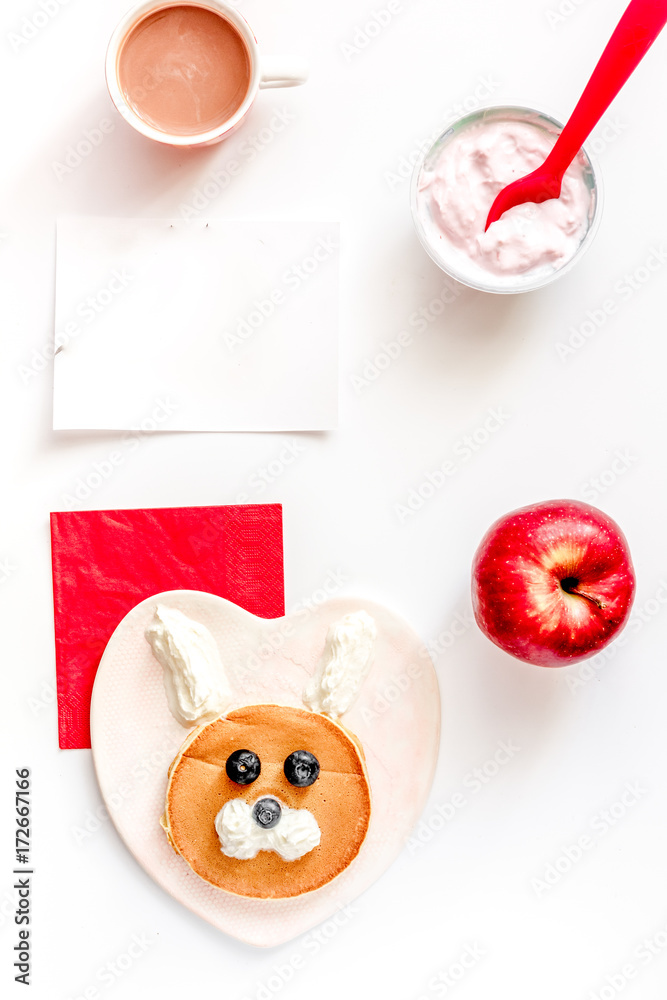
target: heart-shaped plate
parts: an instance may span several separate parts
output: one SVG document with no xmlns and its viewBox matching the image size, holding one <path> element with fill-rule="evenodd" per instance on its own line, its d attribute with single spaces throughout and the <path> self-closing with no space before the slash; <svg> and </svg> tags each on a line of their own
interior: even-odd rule
<svg viewBox="0 0 667 1000">
<path fill-rule="evenodd" d="M 438 684 L 432 662 L 422 642 L 402 619 L 374 602 L 340 598 L 280 619 L 264 620 L 213 594 L 185 590 L 166 592 L 143 601 L 128 613 L 109 640 L 97 673 L 91 707 L 92 752 L 102 795 L 113 823 L 132 854 L 153 879 L 180 902 L 230 936 L 257 946 L 277 946 L 311 929 L 360 895 L 396 858 L 423 810 L 433 780 L 439 744 L 440 712 Z M 207 627 L 216 640 L 236 699 L 235 708 L 260 702 L 304 707 L 301 695 L 320 658 L 329 626 L 350 612 L 365 610 L 376 620 L 377 632 L 374 663 L 357 700 L 339 721 L 360 739 L 365 754 L 372 799 L 371 826 L 358 856 L 343 873 L 318 890 L 293 898 L 273 900 L 248 899 L 217 889 L 199 878 L 170 846 L 159 821 L 164 809 L 168 767 L 189 731 L 172 717 L 165 694 L 162 670 L 143 634 L 158 603 L 174 608 Z"/>
</svg>

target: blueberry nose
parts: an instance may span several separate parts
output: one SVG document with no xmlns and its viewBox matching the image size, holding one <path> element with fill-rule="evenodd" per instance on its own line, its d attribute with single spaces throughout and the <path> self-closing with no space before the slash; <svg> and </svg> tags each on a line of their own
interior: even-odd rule
<svg viewBox="0 0 667 1000">
<path fill-rule="evenodd" d="M 252 816 L 255 822 L 263 829 L 270 829 L 277 825 L 281 816 L 281 807 L 278 801 L 274 798 L 266 796 L 258 799 L 253 808 L 252 812 Z"/>
</svg>

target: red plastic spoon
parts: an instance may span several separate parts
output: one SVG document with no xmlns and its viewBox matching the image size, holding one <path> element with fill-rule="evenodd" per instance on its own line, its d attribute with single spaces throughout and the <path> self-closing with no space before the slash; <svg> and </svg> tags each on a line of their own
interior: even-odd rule
<svg viewBox="0 0 667 1000">
<path fill-rule="evenodd" d="M 560 197 L 562 178 L 590 133 L 658 36 L 667 21 L 667 0 L 631 0 L 602 54 L 580 99 L 547 158 L 540 167 L 503 188 L 495 198 L 487 218 L 485 231 L 509 209 L 525 202 L 539 203 Z"/>
</svg>

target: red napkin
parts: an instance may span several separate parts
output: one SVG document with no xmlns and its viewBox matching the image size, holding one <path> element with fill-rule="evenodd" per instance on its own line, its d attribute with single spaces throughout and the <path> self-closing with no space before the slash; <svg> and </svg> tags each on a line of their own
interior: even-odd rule
<svg viewBox="0 0 667 1000">
<path fill-rule="evenodd" d="M 51 525 L 55 634 L 60 748 L 90 748 L 90 702 L 94 678 L 102 653 L 115 628 L 130 609 L 153 594 L 172 589 L 193 589 L 213 593 L 229 600 L 260 617 L 271 618 L 284 615 L 282 512 L 281 505 L 251 505 L 243 506 L 52 512 Z"/>
</svg>

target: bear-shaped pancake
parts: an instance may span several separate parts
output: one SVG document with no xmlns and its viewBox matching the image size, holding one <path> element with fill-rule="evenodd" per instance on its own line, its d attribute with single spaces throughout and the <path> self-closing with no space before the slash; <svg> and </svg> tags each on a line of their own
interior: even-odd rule
<svg viewBox="0 0 667 1000">
<path fill-rule="evenodd" d="M 327 716 L 295 707 L 262 704 L 243 707 L 198 729 L 185 742 L 170 769 L 164 825 L 172 845 L 196 873 L 211 884 L 238 895 L 263 898 L 285 898 L 318 889 L 344 870 L 358 854 L 369 825 L 371 804 L 370 792 L 361 750 L 350 733 Z M 286 860 L 274 849 L 263 847 L 252 857 L 229 857 L 224 852 L 215 822 L 226 803 L 239 802 L 249 824 L 264 825 L 278 833 L 290 810 L 307 810 L 308 820 L 320 834 L 320 843 L 295 860 Z M 290 767 L 290 763 L 303 758 L 303 752 L 315 759 L 320 771 L 309 784 L 294 784 L 287 775 L 301 782 L 304 769 Z M 234 756 L 244 750 L 251 756 L 240 760 L 259 761 L 259 775 L 234 771 Z M 229 778 L 229 770 L 242 782 Z"/>
</svg>

